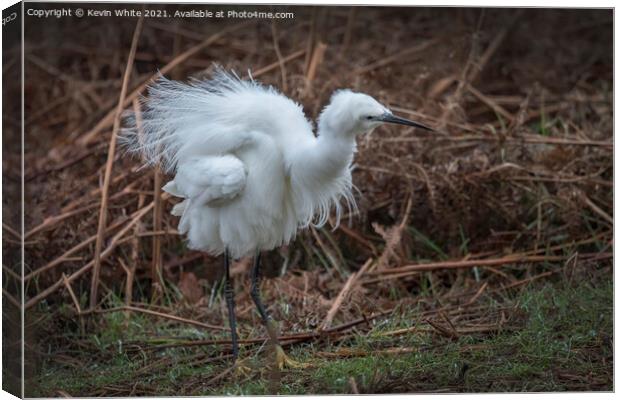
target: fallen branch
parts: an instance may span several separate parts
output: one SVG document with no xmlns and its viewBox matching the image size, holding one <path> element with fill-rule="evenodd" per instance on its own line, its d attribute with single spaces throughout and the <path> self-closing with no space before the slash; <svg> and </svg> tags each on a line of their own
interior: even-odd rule
<svg viewBox="0 0 620 400">
<path fill-rule="evenodd" d="M 362 323 L 367 323 L 372 320 L 388 315 L 395 310 L 392 309 L 387 311 L 378 313 L 333 327 L 322 332 L 314 331 L 289 335 L 284 335 L 278 336 L 278 340 L 284 345 L 291 344 L 314 339 L 322 338 L 326 336 L 340 337 L 342 332 Z M 159 350 L 160 349 L 178 347 L 185 347 L 209 345 L 233 344 L 230 339 L 214 339 L 212 340 L 193 340 L 162 344 L 153 347 Z M 254 344 L 263 343 L 271 338 L 266 337 L 242 339 L 237 340 L 239 344 Z"/>
<path fill-rule="evenodd" d="M 197 321 L 155 311 L 132 306 L 125 305 L 123 306 L 107 309 L 91 310 L 83 312 L 82 315 L 93 314 L 91 313 L 100 314 L 114 312 L 123 312 L 128 311 L 141 313 L 155 316 L 203 328 L 210 329 L 225 331 L 230 331 L 230 329 L 225 327 L 214 325 L 209 324 Z"/>
<path fill-rule="evenodd" d="M 359 357 L 363 357 L 379 355 L 391 355 L 406 354 L 413 353 L 419 351 L 419 349 L 411 347 L 395 347 L 393 348 L 374 350 L 369 351 L 357 348 L 341 348 L 334 352 L 326 352 L 320 351 L 316 353 L 316 356 L 324 358 L 340 358 Z"/>
<path fill-rule="evenodd" d="M 405 266 L 371 273 L 375 275 L 387 275 L 400 274 L 406 272 L 433 271 L 441 269 L 453 269 L 479 267 L 492 266 L 508 264 L 539 262 L 545 262 L 562 261 L 566 260 L 569 256 L 537 256 L 510 255 L 505 257 L 495 259 L 475 260 L 458 260 L 446 261 L 423 264 L 418 264 Z M 613 253 L 604 253 L 597 256 L 600 259 L 613 257 Z M 586 259 L 589 255 L 583 255 L 578 256 L 582 259 Z"/>
</svg>

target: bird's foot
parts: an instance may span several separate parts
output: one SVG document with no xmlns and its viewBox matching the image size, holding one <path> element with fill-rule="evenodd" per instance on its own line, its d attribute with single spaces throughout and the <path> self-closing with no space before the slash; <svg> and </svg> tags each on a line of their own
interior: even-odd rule
<svg viewBox="0 0 620 400">
<path fill-rule="evenodd" d="M 283 349 L 281 345 L 277 344 L 275 346 L 276 361 L 276 365 L 278 369 L 282 370 L 286 367 L 294 369 L 298 369 L 308 367 L 310 364 L 297 361 L 287 356 Z"/>
<path fill-rule="evenodd" d="M 250 377 L 251 374 L 253 370 L 249 364 L 249 359 L 245 358 L 247 359 L 238 360 L 240 359 L 235 360 L 233 366 L 232 365 L 233 370 L 233 374 L 239 377 L 243 377 L 246 378 Z"/>
<path fill-rule="evenodd" d="M 282 370 L 286 367 L 297 369 L 306 367 L 310 364 L 299 362 L 287 356 L 279 342 L 278 338 L 279 330 L 278 324 L 274 320 L 270 319 L 265 323 L 267 330 L 268 334 L 270 338 L 270 346 L 273 346 L 273 350 L 275 354 L 275 365 L 277 369 Z"/>
</svg>

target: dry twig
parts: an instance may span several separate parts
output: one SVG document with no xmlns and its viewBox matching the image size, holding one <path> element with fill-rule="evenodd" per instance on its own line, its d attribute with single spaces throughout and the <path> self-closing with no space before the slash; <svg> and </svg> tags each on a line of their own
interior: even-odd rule
<svg viewBox="0 0 620 400">
<path fill-rule="evenodd" d="M 112 172 L 112 166 L 115 155 L 117 134 L 120 128 L 122 112 L 130 76 L 133 68 L 133 64 L 136 51 L 144 20 L 141 16 L 138 21 L 135 29 L 123 79 L 119 101 L 114 116 L 114 122 L 112 134 L 110 140 L 103 184 L 96 243 L 95 244 L 94 264 L 91 283 L 90 302 L 90 308 L 96 307 L 101 263 L 101 254 L 107 221 L 108 194 Z"/>
</svg>

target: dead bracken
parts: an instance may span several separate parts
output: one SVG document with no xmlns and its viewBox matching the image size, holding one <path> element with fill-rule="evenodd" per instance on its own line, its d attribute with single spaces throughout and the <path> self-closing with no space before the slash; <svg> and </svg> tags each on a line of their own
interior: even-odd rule
<svg viewBox="0 0 620 400">
<path fill-rule="evenodd" d="M 611 309 L 613 198 L 612 13 L 607 10 L 472 9 L 293 7 L 295 19 L 208 20 L 182 19 L 176 25 L 145 17 L 137 31 L 135 19 L 65 21 L 57 18 L 31 27 L 25 52 L 26 93 L 25 182 L 26 323 L 33 327 L 26 340 L 33 350 L 27 358 L 34 396 L 112 396 L 238 393 L 348 393 L 587 390 L 612 390 Z M 176 201 L 159 190 L 168 179 L 121 152 L 111 140 L 118 132 L 119 110 L 140 111 L 139 97 L 159 71 L 175 80 L 210 76 L 213 60 L 241 74 L 252 67 L 252 76 L 299 100 L 308 116 L 316 117 L 334 89 L 349 88 L 368 93 L 400 115 L 427 122 L 441 132 L 436 134 L 385 127 L 359 140 L 353 179 L 360 214 L 343 217 L 339 229 L 311 229 L 287 247 L 263 257 L 268 278 L 262 282 L 262 292 L 273 316 L 281 322 L 281 343 L 295 356 L 315 365 L 302 373 L 268 374 L 244 381 L 226 372 L 231 349 L 220 282 L 222 261 L 185 249 L 170 211 Z M 266 338 L 249 295 L 249 260 L 239 259 L 233 266 L 241 348 L 259 350 Z M 9 302 L 19 304 L 10 294 L 19 274 L 19 209 L 3 219 L 4 290 Z M 5 180 L 19 182 L 19 158 L 9 145 L 3 164 Z M 516 337 L 534 332 L 546 332 L 546 342 L 527 345 L 550 358 L 535 358 Z M 101 378 L 92 364 L 111 365 L 123 362 L 125 374 Z M 42 379 L 41 375 L 62 377 L 79 370 L 82 384 Z M 579 332 L 581 339 L 569 347 L 556 332 Z M 583 308 L 583 316 L 568 312 L 569 299 Z M 98 300 L 90 304 L 91 284 L 99 290 Z M 5 95 L 19 96 L 19 87 L 7 87 Z M 130 57 L 133 32 L 138 44 Z M 11 210 L 7 193 L 3 210 Z M 92 5 L 93 10 L 105 10 L 107 5 Z M 167 9 L 192 10 L 191 5 Z"/>
</svg>

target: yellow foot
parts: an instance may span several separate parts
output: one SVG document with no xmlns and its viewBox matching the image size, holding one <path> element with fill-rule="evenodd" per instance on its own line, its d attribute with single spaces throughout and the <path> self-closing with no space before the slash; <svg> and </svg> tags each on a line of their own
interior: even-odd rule
<svg viewBox="0 0 620 400">
<path fill-rule="evenodd" d="M 236 360 L 233 366 L 232 365 L 233 370 L 233 374 L 240 377 L 249 378 L 251 374 L 252 370 L 252 369 L 249 365 L 248 358 L 241 360 Z"/>
<path fill-rule="evenodd" d="M 238 360 L 234 361 L 233 365 L 227 368 L 222 372 L 217 375 L 207 382 L 207 386 L 211 386 L 219 382 L 227 376 L 232 375 L 236 378 L 250 379 L 252 369 L 247 365 L 248 363 L 247 359 L 242 360 Z"/>
<path fill-rule="evenodd" d="M 276 365 L 281 371 L 286 367 L 295 369 L 304 368 L 309 366 L 309 364 L 296 361 L 287 356 L 280 344 L 275 345 L 276 359 Z"/>
</svg>

